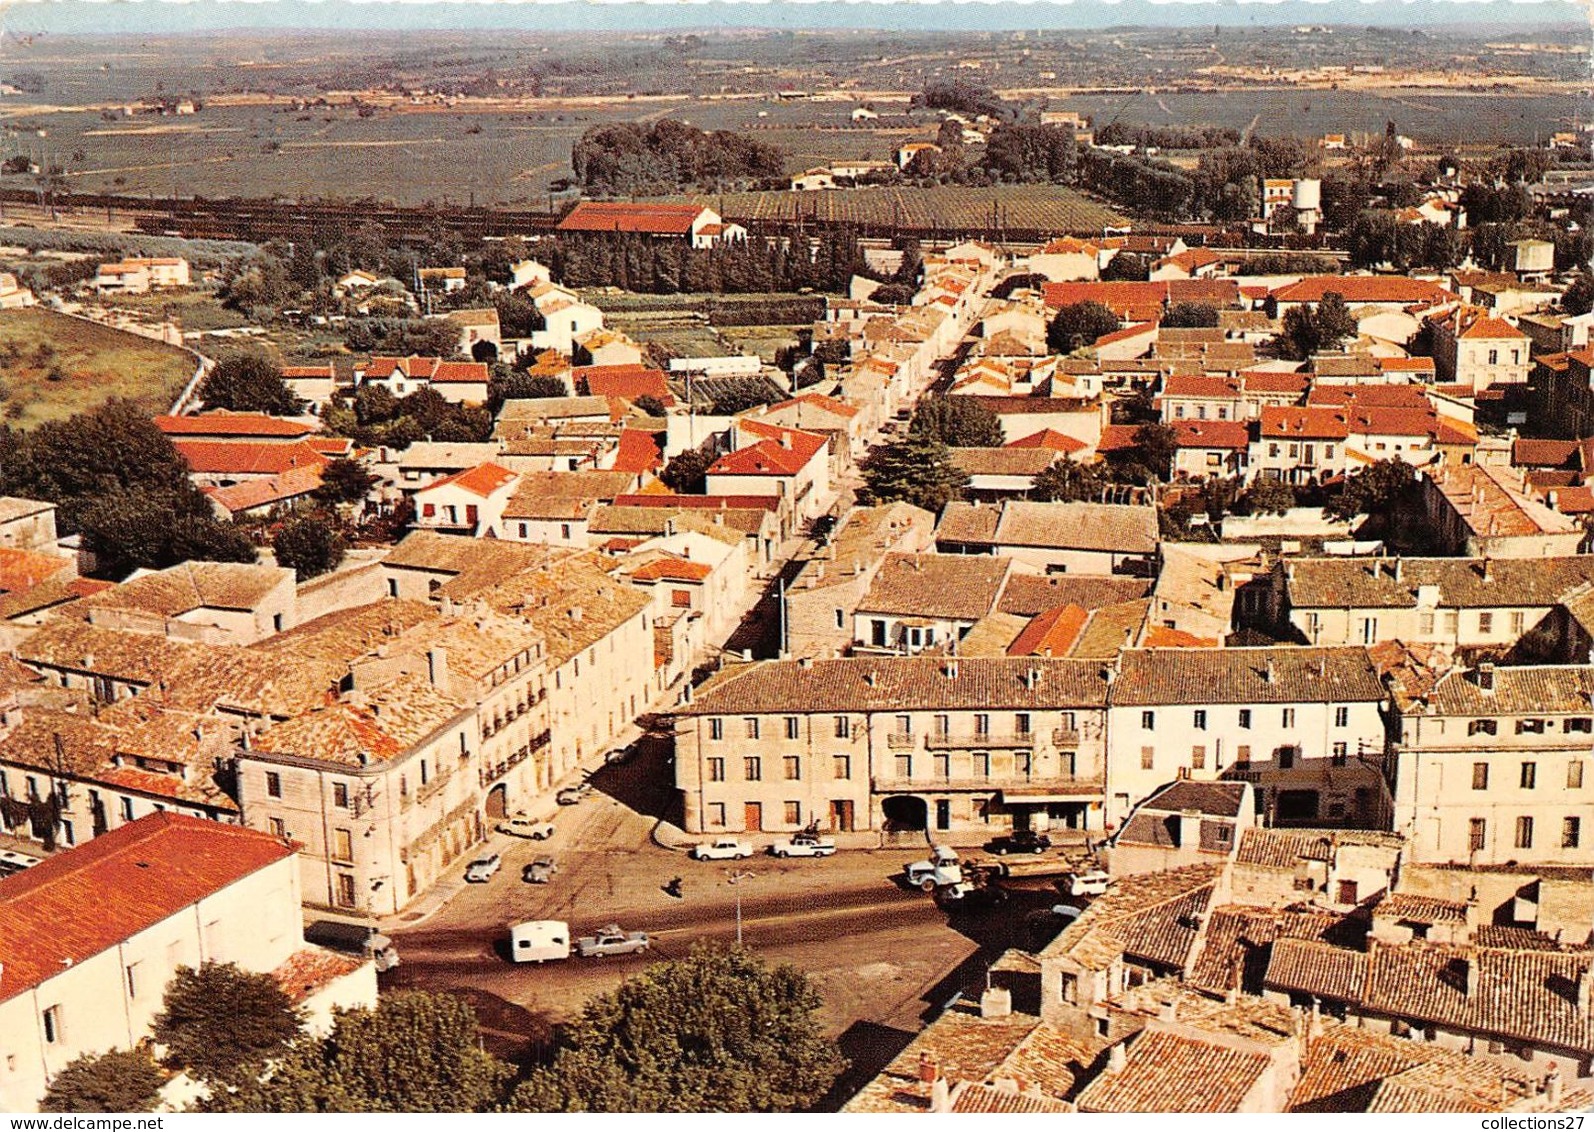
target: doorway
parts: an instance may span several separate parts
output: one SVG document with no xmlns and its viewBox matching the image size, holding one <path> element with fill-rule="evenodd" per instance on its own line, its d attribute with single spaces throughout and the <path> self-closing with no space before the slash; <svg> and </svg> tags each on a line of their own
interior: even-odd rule
<svg viewBox="0 0 1594 1132">
<path fill-rule="evenodd" d="M 757 802 L 746 802 L 744 808 L 744 831 L 749 832 L 762 832 L 762 804 Z"/>
</svg>

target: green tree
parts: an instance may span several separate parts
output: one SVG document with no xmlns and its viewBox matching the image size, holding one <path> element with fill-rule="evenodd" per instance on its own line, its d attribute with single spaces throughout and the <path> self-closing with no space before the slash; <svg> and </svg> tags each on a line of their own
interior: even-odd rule
<svg viewBox="0 0 1594 1132">
<path fill-rule="evenodd" d="M 188 1070 L 201 1079 L 214 1082 L 233 1082 L 253 1077 L 261 1063 L 285 1049 L 300 1033 L 300 1013 L 272 976 L 242 971 L 236 964 L 206 963 L 197 968 L 180 967 L 165 991 L 162 1010 L 153 1018 L 152 1033 L 156 1041 L 167 1048 L 169 1064 Z"/>
<path fill-rule="evenodd" d="M 1586 314 L 1594 307 L 1594 280 L 1585 272 L 1580 272 L 1562 295 L 1561 304 L 1563 311 L 1570 315 Z"/>
<path fill-rule="evenodd" d="M 345 458 L 338 458 L 327 464 L 321 472 L 322 484 L 313 494 L 316 499 L 332 504 L 343 503 L 354 503 L 364 499 L 378 479 L 356 460 Z"/>
<path fill-rule="evenodd" d="M 1060 353 L 1069 353 L 1092 344 L 1099 338 L 1118 329 L 1120 324 L 1116 315 L 1103 304 L 1093 301 L 1062 305 L 1048 327 L 1047 342 L 1050 349 Z"/>
<path fill-rule="evenodd" d="M 1238 498 L 1237 503 L 1248 515 L 1283 514 L 1296 505 L 1296 494 L 1294 488 L 1283 480 L 1259 478 Z"/>
<path fill-rule="evenodd" d="M 112 1050 L 102 1054 L 85 1054 L 72 1061 L 56 1074 L 40 1104 L 40 1111 L 56 1113 L 127 1113 L 152 1111 L 160 1099 L 159 1090 L 166 1077 L 144 1050 Z"/>
<path fill-rule="evenodd" d="M 278 565 L 294 570 L 299 582 L 330 572 L 341 562 L 348 547 L 337 524 L 316 511 L 289 518 L 274 536 L 272 544 Z"/>
<path fill-rule="evenodd" d="M 1052 502 L 1099 501 L 1107 481 L 1094 467 L 1081 464 L 1066 457 L 1055 462 L 1036 476 L 1029 496 L 1035 500 Z"/>
<path fill-rule="evenodd" d="M 670 460 L 660 472 L 660 479 L 673 491 L 680 494 L 694 494 L 703 492 L 705 472 L 715 462 L 711 455 L 701 449 L 690 449 L 680 453 Z"/>
<path fill-rule="evenodd" d="M 1210 303 L 1190 302 L 1182 302 L 1171 305 L 1163 317 L 1160 325 L 1164 328 L 1214 328 L 1218 326 L 1218 309 Z"/>
<path fill-rule="evenodd" d="M 911 433 L 904 441 L 876 449 L 861 465 L 869 497 L 876 502 L 899 500 L 938 513 L 948 502 L 958 498 L 968 482 L 967 475 L 953 464 L 947 446 L 934 436 Z"/>
<path fill-rule="evenodd" d="M 514 1070 L 481 1049 L 476 1015 L 468 1003 L 448 995 L 419 992 L 405 992 L 381 997 L 375 1010 L 339 1011 L 327 1039 L 303 1038 L 264 1075 L 239 1079 L 230 1089 L 216 1090 L 203 1107 L 210 1112 L 477 1112 L 498 1109 Z"/>
<path fill-rule="evenodd" d="M 495 411 L 507 400 L 561 397 L 569 396 L 569 389 L 562 380 L 548 375 L 535 375 L 500 364 L 494 367 L 488 383 L 488 401 Z"/>
<path fill-rule="evenodd" d="M 819 1023 L 820 998 L 804 975 L 786 964 L 772 969 L 744 949 L 721 952 L 698 948 L 687 958 L 658 964 L 587 1004 L 580 1019 L 562 1033 L 552 1065 L 534 1070 L 515 1093 L 510 1107 L 520 1111 L 585 1112 L 776 1112 L 804 1109 L 823 1095 L 845 1063 Z"/>
<path fill-rule="evenodd" d="M 257 352 L 239 352 L 222 357 L 200 385 L 199 396 L 207 408 L 290 416 L 302 412 L 303 402 L 292 394 L 284 382 L 281 368 L 267 355 Z"/>
<path fill-rule="evenodd" d="M 1273 348 L 1278 357 L 1294 360 L 1304 360 L 1316 354 L 1338 349 L 1345 339 L 1355 337 L 1358 331 L 1357 323 L 1338 292 L 1327 292 L 1316 307 L 1304 304 L 1290 308 L 1283 317 L 1280 334 L 1273 340 Z"/>
<path fill-rule="evenodd" d="M 922 399 L 914 410 L 909 433 L 935 438 L 949 447 L 999 447 L 1006 441 L 998 415 L 984 403 L 972 399 L 933 396 Z"/>
<path fill-rule="evenodd" d="M 1397 518 L 1414 499 L 1416 491 L 1416 474 L 1410 465 L 1400 460 L 1391 459 L 1375 462 L 1346 480 L 1342 489 L 1329 503 L 1327 509 L 1336 516 L 1347 519 L 1359 515 L 1367 515 L 1387 521 Z"/>
<path fill-rule="evenodd" d="M 91 501 L 78 515 L 77 524 L 84 548 L 95 558 L 95 575 L 116 580 L 139 568 L 160 569 L 193 559 L 247 563 L 257 561 L 254 545 L 239 527 L 216 519 L 201 496 L 196 493 L 137 489 L 111 491 Z"/>
</svg>

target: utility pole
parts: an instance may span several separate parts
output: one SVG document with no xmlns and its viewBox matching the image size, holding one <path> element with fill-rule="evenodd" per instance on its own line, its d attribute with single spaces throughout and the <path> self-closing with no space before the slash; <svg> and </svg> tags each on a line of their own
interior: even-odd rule
<svg viewBox="0 0 1594 1132">
<path fill-rule="evenodd" d="M 736 871 L 727 869 L 727 883 L 736 888 L 735 912 L 736 922 L 736 944 L 739 949 L 743 943 L 742 897 L 740 886 L 741 882 L 755 878 L 760 874 L 750 871 Z"/>
</svg>

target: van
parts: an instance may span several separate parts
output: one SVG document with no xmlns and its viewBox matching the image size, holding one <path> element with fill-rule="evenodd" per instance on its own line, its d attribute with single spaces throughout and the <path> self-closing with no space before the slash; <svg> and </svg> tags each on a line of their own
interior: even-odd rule
<svg viewBox="0 0 1594 1132">
<path fill-rule="evenodd" d="M 304 937 L 307 942 L 371 959 L 378 972 L 384 972 L 400 966 L 399 957 L 391 939 L 368 925 L 324 920 L 315 922 L 305 929 Z"/>
<path fill-rule="evenodd" d="M 509 932 L 510 956 L 513 962 L 542 962 L 568 959 L 571 952 L 571 937 L 568 923 L 561 921 L 544 920 L 526 922 L 510 926 Z"/>
</svg>

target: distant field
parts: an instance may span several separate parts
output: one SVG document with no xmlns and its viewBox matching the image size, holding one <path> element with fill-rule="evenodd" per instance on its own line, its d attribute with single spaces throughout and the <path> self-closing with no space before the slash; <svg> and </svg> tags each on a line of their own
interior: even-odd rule
<svg viewBox="0 0 1594 1132">
<path fill-rule="evenodd" d="M 153 413 L 164 412 L 193 372 L 194 363 L 189 354 L 157 342 L 50 311 L 35 309 L 0 311 L 0 379 L 5 421 L 23 429 L 91 409 L 116 396 L 133 400 Z"/>
<path fill-rule="evenodd" d="M 1045 184 L 982 188 L 947 186 L 928 188 L 876 188 L 811 192 L 758 192 L 692 196 L 687 198 L 720 210 L 728 219 L 789 220 L 804 218 L 852 224 L 895 224 L 926 229 L 988 227 L 994 223 L 1006 228 L 1057 232 L 1090 232 L 1125 223 L 1120 214 L 1069 189 Z"/>
</svg>

